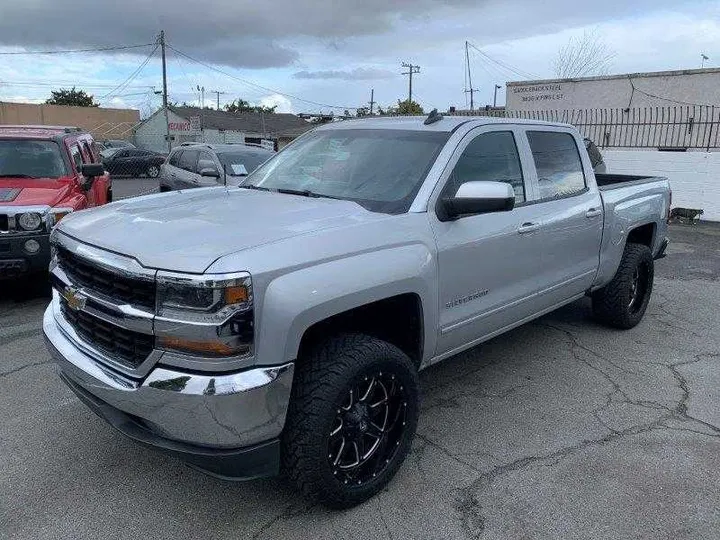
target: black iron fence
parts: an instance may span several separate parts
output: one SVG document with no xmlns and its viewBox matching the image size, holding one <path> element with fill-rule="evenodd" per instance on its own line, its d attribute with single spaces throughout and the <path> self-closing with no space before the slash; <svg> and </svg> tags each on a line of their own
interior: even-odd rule
<svg viewBox="0 0 720 540">
<path fill-rule="evenodd" d="M 703 149 L 708 151 L 719 148 L 720 114 L 720 107 L 708 106 L 671 106 L 665 107 L 553 110 L 515 111 L 497 109 L 469 111 L 460 111 L 450 114 L 462 116 L 486 116 L 516 118 L 568 123 L 576 126 L 585 137 L 589 138 L 602 148 L 650 148 L 672 150 Z"/>
</svg>

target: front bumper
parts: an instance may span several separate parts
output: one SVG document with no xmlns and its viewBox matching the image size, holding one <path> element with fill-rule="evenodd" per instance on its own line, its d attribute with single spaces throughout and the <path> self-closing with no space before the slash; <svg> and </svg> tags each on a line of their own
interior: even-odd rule
<svg viewBox="0 0 720 540">
<path fill-rule="evenodd" d="M 61 370 L 61 377 L 83 402 L 114 427 L 135 440 L 174 454 L 194 466 L 217 476 L 244 479 L 277 474 L 279 467 L 279 436 L 283 428 L 292 382 L 294 367 L 292 363 L 276 367 L 258 368 L 231 374 L 201 374 L 178 371 L 157 366 L 142 380 L 131 379 L 112 370 L 83 351 L 61 330 L 50 305 L 44 314 L 43 329 L 49 351 Z"/>
<path fill-rule="evenodd" d="M 47 272 L 50 260 L 50 249 L 49 234 L 44 233 L 36 234 L 0 234 L 0 280 L 9 279 L 28 274 Z M 29 240 L 36 240 L 40 246 L 39 252 L 32 254 L 25 250 L 25 243 Z"/>
</svg>

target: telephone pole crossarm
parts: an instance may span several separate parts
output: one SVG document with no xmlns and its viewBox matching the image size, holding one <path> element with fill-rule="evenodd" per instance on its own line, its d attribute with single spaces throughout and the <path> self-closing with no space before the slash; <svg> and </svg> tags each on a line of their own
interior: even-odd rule
<svg viewBox="0 0 720 540">
<path fill-rule="evenodd" d="M 400 66 L 409 70 L 406 72 L 402 72 L 403 75 L 409 75 L 409 86 L 408 101 L 412 103 L 412 86 L 413 74 L 417 74 L 420 73 L 420 65 L 414 65 L 410 63 L 403 62 Z"/>
</svg>

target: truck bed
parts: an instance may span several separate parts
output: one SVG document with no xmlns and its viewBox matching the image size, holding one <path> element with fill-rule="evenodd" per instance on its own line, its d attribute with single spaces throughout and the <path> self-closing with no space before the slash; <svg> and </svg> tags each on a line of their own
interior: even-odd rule
<svg viewBox="0 0 720 540">
<path fill-rule="evenodd" d="M 619 174 L 605 173 L 596 173 L 595 175 L 598 187 L 601 191 L 605 191 L 631 185 L 635 185 L 657 181 L 666 179 L 662 177 Z"/>
</svg>

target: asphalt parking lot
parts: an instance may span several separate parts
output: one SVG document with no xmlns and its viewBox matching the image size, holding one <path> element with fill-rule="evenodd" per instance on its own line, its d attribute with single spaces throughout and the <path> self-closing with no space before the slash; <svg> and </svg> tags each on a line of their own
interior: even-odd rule
<svg viewBox="0 0 720 540">
<path fill-rule="evenodd" d="M 589 317 L 589 302 L 581 301 L 422 372 L 423 405 L 418 433 L 411 456 L 388 488 L 376 498 L 351 511 L 335 512 L 309 505 L 280 479 L 230 484 L 202 475 L 173 459 L 132 443 L 93 415 L 59 380 L 41 341 L 41 314 L 47 302 L 41 291 L 13 293 L 2 283 L 0 302 L 0 538 L 254 538 L 277 539 L 322 538 L 414 538 L 534 539 L 607 538 L 689 539 L 720 538 L 720 226 L 673 226 L 668 257 L 657 264 L 654 295 L 643 323 L 626 333 L 597 326 Z M 115 185 L 116 198 L 121 197 L 120 182 Z"/>
</svg>

